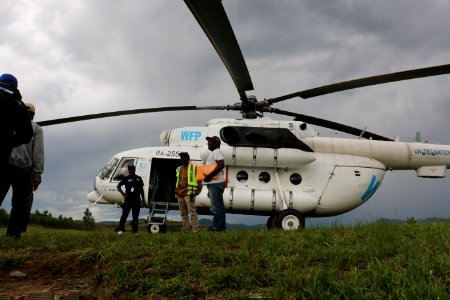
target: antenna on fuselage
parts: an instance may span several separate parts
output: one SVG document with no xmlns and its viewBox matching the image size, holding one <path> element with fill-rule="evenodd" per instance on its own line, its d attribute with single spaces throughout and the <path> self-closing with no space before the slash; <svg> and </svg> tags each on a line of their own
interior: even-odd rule
<svg viewBox="0 0 450 300">
<path fill-rule="evenodd" d="M 416 134 L 415 142 L 420 142 L 421 144 L 422 140 L 421 133 L 420 131 L 417 131 Z"/>
<path fill-rule="evenodd" d="M 367 127 L 366 125 L 359 136 L 359 139 L 361 139 L 361 138 L 364 134 L 367 128 Z"/>
</svg>

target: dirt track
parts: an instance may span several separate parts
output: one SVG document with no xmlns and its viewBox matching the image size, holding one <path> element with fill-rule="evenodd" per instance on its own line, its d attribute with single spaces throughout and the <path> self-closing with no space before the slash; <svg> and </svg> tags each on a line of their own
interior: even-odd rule
<svg viewBox="0 0 450 300">
<path fill-rule="evenodd" d="M 51 257 L 51 259 L 38 259 L 25 261 L 20 267 L 10 266 L 3 267 L 0 271 L 0 300 L 7 299 L 39 299 L 95 299 L 107 299 L 101 286 L 94 290 L 93 283 L 98 272 L 96 264 L 77 264 L 73 255 L 63 254 Z M 11 276 L 13 271 L 23 272 L 22 276 Z"/>
</svg>

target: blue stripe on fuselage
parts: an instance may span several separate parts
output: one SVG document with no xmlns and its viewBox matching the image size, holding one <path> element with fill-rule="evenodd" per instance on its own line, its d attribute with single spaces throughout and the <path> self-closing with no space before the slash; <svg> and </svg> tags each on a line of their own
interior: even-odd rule
<svg viewBox="0 0 450 300">
<path fill-rule="evenodd" d="M 361 200 L 363 201 L 367 201 L 377 190 L 380 184 L 380 183 L 379 179 L 377 182 L 376 179 L 378 178 L 374 175 L 373 175 L 370 183 L 367 189 L 363 195 L 361 196 Z M 376 183 L 375 182 L 376 180 Z"/>
</svg>

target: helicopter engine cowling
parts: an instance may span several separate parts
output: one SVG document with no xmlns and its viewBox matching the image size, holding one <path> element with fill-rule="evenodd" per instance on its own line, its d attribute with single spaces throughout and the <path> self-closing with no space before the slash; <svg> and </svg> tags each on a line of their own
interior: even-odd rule
<svg viewBox="0 0 450 300">
<path fill-rule="evenodd" d="M 229 165 L 268 167 L 273 167 L 284 168 L 309 164 L 310 163 L 316 160 L 314 152 L 306 152 L 298 149 L 278 148 L 280 149 L 253 147 L 223 147 L 222 150 L 225 162 Z"/>
</svg>

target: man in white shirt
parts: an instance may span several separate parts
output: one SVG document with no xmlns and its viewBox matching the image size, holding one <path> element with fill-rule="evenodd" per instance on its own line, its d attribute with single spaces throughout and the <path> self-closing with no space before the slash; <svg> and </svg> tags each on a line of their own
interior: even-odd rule
<svg viewBox="0 0 450 300">
<path fill-rule="evenodd" d="M 211 152 L 207 159 L 206 164 L 216 164 L 216 166 L 209 174 L 205 175 L 203 183 L 207 187 L 211 204 L 211 208 L 213 215 L 213 222 L 209 230 L 215 232 L 225 231 L 226 218 L 225 217 L 225 211 L 223 199 L 223 195 L 225 187 L 224 168 L 224 158 L 220 148 L 221 140 L 216 136 L 211 137 L 207 137 L 208 144 L 208 148 Z"/>
</svg>

